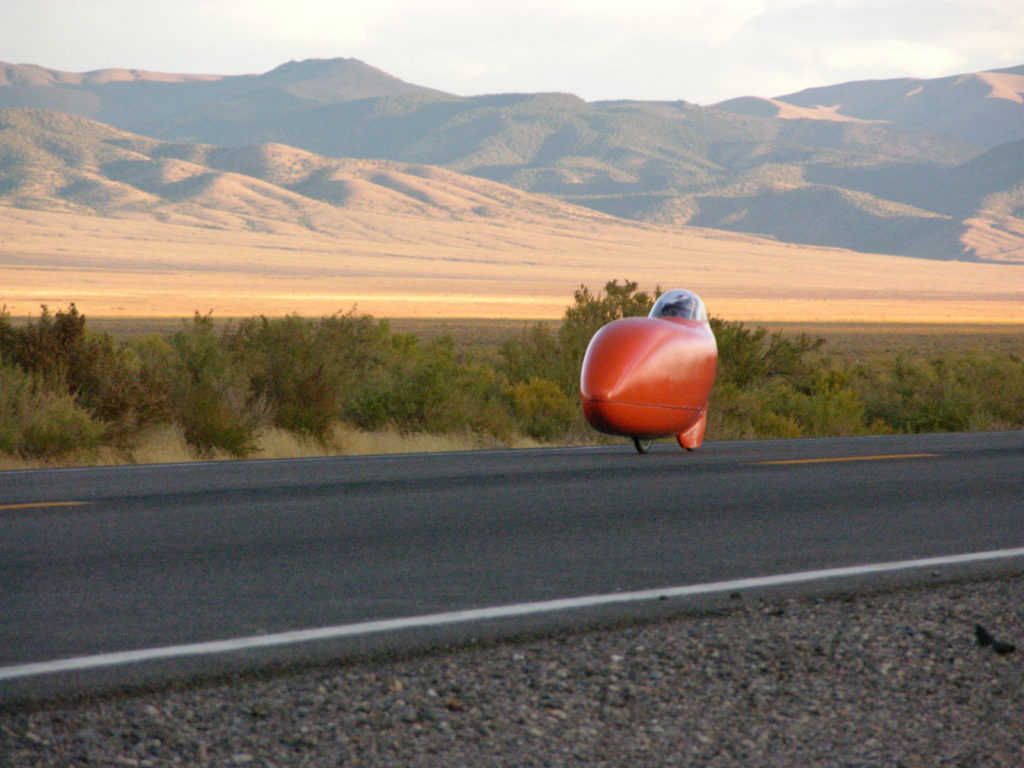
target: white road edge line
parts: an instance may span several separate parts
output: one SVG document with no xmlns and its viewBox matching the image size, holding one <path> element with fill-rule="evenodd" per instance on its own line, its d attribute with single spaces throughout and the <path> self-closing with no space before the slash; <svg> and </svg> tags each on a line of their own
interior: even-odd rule
<svg viewBox="0 0 1024 768">
<path fill-rule="evenodd" d="M 101 654 L 4 667 L 0 667 L 0 681 L 62 672 L 77 671 L 141 662 L 239 651 L 387 632 L 440 626 L 503 618 L 509 618 L 613 604 L 702 595 L 897 571 L 1024 557 L 1024 547 L 1008 549 L 808 571 L 682 586 L 534 602 L 375 621 L 206 642 Z"/>
</svg>

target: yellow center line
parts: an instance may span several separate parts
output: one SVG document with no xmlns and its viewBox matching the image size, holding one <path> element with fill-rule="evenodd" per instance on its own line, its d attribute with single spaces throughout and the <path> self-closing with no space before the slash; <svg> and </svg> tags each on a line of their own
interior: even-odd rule
<svg viewBox="0 0 1024 768">
<path fill-rule="evenodd" d="M 17 510 L 21 509 L 42 508 L 63 507 L 78 506 L 87 504 L 90 502 L 72 501 L 59 501 L 57 502 L 36 502 L 13 504 L 0 505 L 0 511 Z"/>
<path fill-rule="evenodd" d="M 818 458 L 791 460 L 779 460 L 756 462 L 757 465 L 790 465 L 841 462 L 876 461 L 919 458 L 937 457 L 942 454 L 928 453 L 914 453 L 912 454 L 896 454 L 863 456 Z"/>
</svg>

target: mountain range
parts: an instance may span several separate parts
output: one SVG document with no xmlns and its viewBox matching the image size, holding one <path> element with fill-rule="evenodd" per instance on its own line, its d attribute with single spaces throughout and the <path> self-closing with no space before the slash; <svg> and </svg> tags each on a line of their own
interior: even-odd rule
<svg viewBox="0 0 1024 768">
<path fill-rule="evenodd" d="M 262 75 L 181 75 L 121 69 L 72 74 L 32 65 L 0 65 L 0 203 L 28 208 L 155 216 L 213 226 L 343 228 L 338 212 L 360 206 L 385 206 L 399 215 L 464 216 L 612 216 L 670 227 L 696 226 L 768 236 L 782 241 L 935 259 L 1024 263 L 1024 66 L 929 80 L 903 79 L 849 83 L 767 98 L 749 96 L 706 107 L 685 102 L 615 101 L 593 103 L 562 93 L 461 96 L 406 83 L 353 58 L 290 62 Z"/>
</svg>

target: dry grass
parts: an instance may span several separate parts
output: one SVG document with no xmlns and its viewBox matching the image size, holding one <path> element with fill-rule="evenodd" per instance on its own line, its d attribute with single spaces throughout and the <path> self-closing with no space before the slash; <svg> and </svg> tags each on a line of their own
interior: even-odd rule
<svg viewBox="0 0 1024 768">
<path fill-rule="evenodd" d="M 344 455 L 364 455 L 443 452 L 504 448 L 523 448 L 538 447 L 540 444 L 533 440 L 523 437 L 508 441 L 498 441 L 488 436 L 468 433 L 439 435 L 421 433 L 405 435 L 394 429 L 387 429 L 375 432 L 367 432 L 339 424 L 335 427 L 332 442 L 340 446 L 340 453 Z"/>
<path fill-rule="evenodd" d="M 363 431 L 340 423 L 335 425 L 325 444 L 304 440 L 293 433 L 278 429 L 265 430 L 258 438 L 260 449 L 252 458 L 273 459 L 347 455 L 367 455 L 475 450 L 482 448 L 513 447 L 509 444 L 499 444 L 485 437 L 468 434 L 443 435 L 425 434 L 403 434 L 393 428 L 372 432 Z"/>
<path fill-rule="evenodd" d="M 539 447 L 539 443 L 528 438 L 522 438 L 501 442 L 488 436 L 465 433 L 446 435 L 424 434 L 403 434 L 393 428 L 369 433 L 338 422 L 326 444 L 301 439 L 293 433 L 275 428 L 266 429 L 257 437 L 260 448 L 250 459 L 284 459 L 352 455 L 368 455 L 465 451 L 485 449 Z M 58 461 L 31 460 L 0 454 L 0 470 L 20 470 L 61 467 L 180 463 L 202 460 L 234 460 L 231 455 L 220 453 L 204 457 L 197 456 L 189 447 L 180 428 L 166 425 L 149 430 L 141 436 L 134 447 L 126 452 L 105 448 L 86 454 L 64 456 Z"/>
<path fill-rule="evenodd" d="M 180 427 L 168 425 L 162 425 L 149 430 L 143 434 L 135 447 L 129 454 L 117 456 L 115 460 L 105 463 L 118 464 L 142 464 L 190 462 L 196 460 L 196 456 L 191 450 Z"/>
</svg>

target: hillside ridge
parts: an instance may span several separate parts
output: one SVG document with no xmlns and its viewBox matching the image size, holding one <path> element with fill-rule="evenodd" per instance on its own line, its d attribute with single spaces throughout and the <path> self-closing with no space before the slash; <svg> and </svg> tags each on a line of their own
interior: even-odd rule
<svg viewBox="0 0 1024 768">
<path fill-rule="evenodd" d="M 601 214 L 485 180 L 430 166 L 384 160 L 328 158 L 281 144 L 228 147 L 163 142 L 123 131 L 89 119 L 46 110 L 0 109 L 0 203 L 19 208 L 121 217 L 145 215 L 164 221 L 284 231 L 297 226 L 324 231 L 345 230 L 352 211 L 371 211 L 378 215 L 447 219 L 515 220 L 605 219 Z"/>
</svg>

